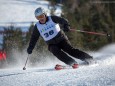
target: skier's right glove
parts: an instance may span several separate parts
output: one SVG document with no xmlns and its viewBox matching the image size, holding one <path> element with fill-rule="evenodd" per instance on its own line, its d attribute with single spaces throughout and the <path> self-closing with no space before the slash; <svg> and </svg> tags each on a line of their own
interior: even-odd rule
<svg viewBox="0 0 115 86">
<path fill-rule="evenodd" d="M 27 47 L 27 52 L 28 54 L 32 54 L 32 49 L 28 48 Z"/>
</svg>

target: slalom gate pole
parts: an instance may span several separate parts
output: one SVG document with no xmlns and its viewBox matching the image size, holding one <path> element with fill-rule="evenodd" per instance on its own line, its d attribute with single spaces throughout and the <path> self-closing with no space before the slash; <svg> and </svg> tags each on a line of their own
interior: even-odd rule
<svg viewBox="0 0 115 86">
<path fill-rule="evenodd" d="M 28 54 L 25 64 L 23 68 L 23 70 L 26 70 L 26 66 L 29 56 L 29 54 Z"/>
<path fill-rule="evenodd" d="M 70 29 L 70 31 L 79 32 L 91 34 L 104 36 L 111 36 L 108 34 L 104 33 L 92 32 L 82 30 Z"/>
</svg>

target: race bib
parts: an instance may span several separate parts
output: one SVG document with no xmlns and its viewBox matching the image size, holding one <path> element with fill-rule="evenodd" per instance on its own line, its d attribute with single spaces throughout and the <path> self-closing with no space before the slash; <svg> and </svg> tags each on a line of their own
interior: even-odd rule
<svg viewBox="0 0 115 86">
<path fill-rule="evenodd" d="M 43 38 L 45 41 L 51 40 L 52 39 L 60 32 L 60 28 L 59 24 L 54 23 L 51 18 L 52 17 L 48 17 L 49 19 L 48 23 L 47 21 L 46 24 L 41 24 L 38 22 L 36 23 L 38 24 L 36 24 L 40 34 Z"/>
</svg>

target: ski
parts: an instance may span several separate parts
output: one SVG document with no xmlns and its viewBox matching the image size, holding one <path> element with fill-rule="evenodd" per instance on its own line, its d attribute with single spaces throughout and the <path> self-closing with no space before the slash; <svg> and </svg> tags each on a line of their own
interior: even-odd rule
<svg viewBox="0 0 115 86">
<path fill-rule="evenodd" d="M 68 69 L 76 69 L 80 66 L 77 64 L 73 64 L 73 66 L 67 66 L 69 65 L 66 66 L 57 64 L 55 67 L 55 70 L 59 70 Z"/>
<path fill-rule="evenodd" d="M 84 62 L 83 63 L 77 64 L 73 64 L 73 66 L 65 65 L 61 65 L 59 64 L 55 65 L 55 70 L 59 70 L 68 69 L 76 69 L 80 67 L 89 66 L 97 66 L 98 64 L 99 63 L 95 62 L 88 64 Z"/>
</svg>

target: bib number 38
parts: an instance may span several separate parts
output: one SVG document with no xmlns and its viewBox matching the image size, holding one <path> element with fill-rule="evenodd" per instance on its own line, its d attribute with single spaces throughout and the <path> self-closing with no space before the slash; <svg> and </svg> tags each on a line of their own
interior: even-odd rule
<svg viewBox="0 0 115 86">
<path fill-rule="evenodd" d="M 49 37 L 49 36 L 54 34 L 54 31 L 53 30 L 49 31 L 49 32 L 44 34 L 45 38 Z"/>
</svg>

